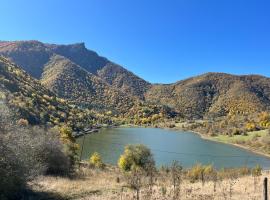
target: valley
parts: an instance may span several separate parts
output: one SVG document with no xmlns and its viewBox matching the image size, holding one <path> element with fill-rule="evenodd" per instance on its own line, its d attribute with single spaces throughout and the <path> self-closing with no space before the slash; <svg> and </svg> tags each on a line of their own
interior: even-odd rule
<svg viewBox="0 0 270 200">
<path fill-rule="evenodd" d="M 25 164 L 26 169 L 31 166 L 36 174 L 23 172 L 25 176 L 13 175 L 23 183 L 17 187 L 30 188 L 34 196 L 43 192 L 65 199 L 85 199 L 80 197 L 83 192 L 96 199 L 109 198 L 113 199 L 114 195 L 107 191 L 115 190 L 119 197 L 119 189 L 128 200 L 133 194 L 133 190 L 147 196 L 149 173 L 155 174 L 157 182 L 151 182 L 156 188 L 155 194 L 160 198 L 176 195 L 164 173 L 170 173 L 175 176 L 174 170 L 178 170 L 183 179 L 187 200 L 190 188 L 197 187 L 198 183 L 216 184 L 218 174 L 220 184 L 224 185 L 216 195 L 202 193 L 203 189 L 199 188 L 196 198 L 221 197 L 228 188 L 231 190 L 235 181 L 250 180 L 256 173 L 256 180 L 261 178 L 261 174 L 266 174 L 270 164 L 269 158 L 270 154 L 270 78 L 257 75 L 234 75 L 222 73 L 209 73 L 179 81 L 171 84 L 151 84 L 121 66 L 110 61 L 85 47 L 84 43 L 66 45 L 50 44 L 34 41 L 0 41 L 0 107 L 1 111 L 0 126 L 3 133 L 0 138 L 3 148 L 11 154 L 18 151 L 13 148 L 18 146 L 23 154 L 20 162 L 24 163 L 25 157 L 38 159 Z M 89 174 L 102 175 L 95 181 L 107 182 L 104 176 L 111 176 L 117 179 L 117 184 L 109 185 L 107 189 L 97 187 L 90 191 L 84 188 L 79 188 L 78 184 L 88 184 Z M 64 182 L 68 187 L 74 183 L 80 192 L 66 197 L 64 188 L 58 187 Z M 138 167 L 145 159 L 136 164 L 138 156 L 148 156 L 154 166 L 148 168 Z M 123 160 L 122 152 L 135 157 L 134 163 L 135 169 L 128 165 L 131 159 Z M 54 184 L 58 189 L 55 195 L 50 189 L 44 190 L 47 184 Z M 32 140 L 40 141 L 33 145 L 32 150 L 25 149 Z M 54 175 L 69 176 L 68 179 L 55 180 Z M 137 177 L 134 184 L 125 179 Z M 19 168 L 12 160 L 9 163 L 11 167 Z M 243 195 L 243 191 L 238 188 L 236 196 Z M 145 183 L 138 186 L 136 180 Z M 134 152 L 127 150 L 128 147 L 134 148 Z M 209 180 L 200 177 L 208 175 Z M 172 165 L 176 161 L 180 161 L 180 164 Z M 40 152 L 49 152 L 42 156 Z M 167 183 L 162 186 L 162 179 Z M 254 199 L 261 195 L 256 193 Z"/>
</svg>

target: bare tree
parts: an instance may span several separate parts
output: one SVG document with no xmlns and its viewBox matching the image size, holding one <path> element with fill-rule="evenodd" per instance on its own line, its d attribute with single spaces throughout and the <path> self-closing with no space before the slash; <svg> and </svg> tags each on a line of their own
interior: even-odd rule
<svg viewBox="0 0 270 200">
<path fill-rule="evenodd" d="M 145 175 L 144 171 L 139 168 L 133 168 L 131 172 L 127 174 L 126 179 L 127 177 L 127 183 L 129 184 L 130 188 L 136 191 L 136 199 L 139 200 L 140 198 L 140 191 L 143 185 L 143 180 L 142 180 Z"/>
<path fill-rule="evenodd" d="M 182 167 L 179 163 L 178 161 L 173 161 L 171 168 L 171 178 L 173 186 L 173 199 L 177 199 L 179 196 L 181 192 L 182 173 L 183 168 Z"/>
<path fill-rule="evenodd" d="M 62 145 L 56 132 L 48 131 L 45 130 L 40 127 L 21 127 L 11 122 L 14 121 L 10 111 L 3 103 L 0 108 L 0 124 L 1 128 L 0 137 L 0 150 L 1 154 L 0 163 L 0 199 L 4 198 L 7 199 L 18 199 L 21 192 L 25 187 L 26 183 L 34 178 L 38 175 L 47 173 L 60 175 L 64 175 L 68 173 L 70 164 L 69 158 L 65 154 L 63 145 Z"/>
</svg>

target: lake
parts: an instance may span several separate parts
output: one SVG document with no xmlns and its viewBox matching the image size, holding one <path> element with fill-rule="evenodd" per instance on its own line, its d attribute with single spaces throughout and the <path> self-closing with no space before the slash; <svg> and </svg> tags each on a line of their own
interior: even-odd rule
<svg viewBox="0 0 270 200">
<path fill-rule="evenodd" d="M 111 128 L 109 129 L 102 129 L 97 133 L 85 135 L 84 148 L 82 154 L 82 159 L 88 159 L 90 155 L 94 152 L 100 153 L 104 162 L 111 164 L 117 164 L 117 160 L 124 150 L 125 145 L 130 144 L 144 144 L 150 148 L 154 156 L 157 166 L 159 167 L 163 165 L 170 165 L 174 159 L 180 162 L 182 166 L 189 167 L 197 163 L 208 164 L 213 164 L 216 168 L 229 167 L 249 166 L 250 167 L 260 164 L 264 168 L 270 168 L 270 159 L 268 158 L 234 146 L 202 139 L 199 135 L 190 132 L 178 131 L 154 128 Z M 78 144 L 82 144 L 83 137 L 77 139 Z"/>
</svg>

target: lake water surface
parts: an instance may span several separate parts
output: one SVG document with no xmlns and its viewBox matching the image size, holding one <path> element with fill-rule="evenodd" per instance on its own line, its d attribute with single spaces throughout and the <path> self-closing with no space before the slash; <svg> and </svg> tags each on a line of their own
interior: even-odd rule
<svg viewBox="0 0 270 200">
<path fill-rule="evenodd" d="M 109 129 L 101 129 L 99 133 L 91 134 L 85 136 L 84 149 L 82 153 L 82 158 L 87 160 L 93 152 L 97 152 L 101 154 L 102 158 L 105 163 L 116 164 L 119 157 L 123 151 L 126 144 L 144 144 L 150 148 L 154 156 L 157 166 L 166 165 L 170 165 L 173 160 L 177 160 L 185 167 L 189 167 L 197 163 L 208 164 L 213 164 L 216 168 L 247 166 L 251 167 L 259 164 L 264 168 L 270 168 L 270 159 L 266 157 L 258 155 L 249 151 L 229 145 L 206 140 L 203 139 L 198 135 L 194 133 L 152 128 L 113 128 Z M 78 143 L 82 145 L 83 137 L 77 139 Z"/>
</svg>

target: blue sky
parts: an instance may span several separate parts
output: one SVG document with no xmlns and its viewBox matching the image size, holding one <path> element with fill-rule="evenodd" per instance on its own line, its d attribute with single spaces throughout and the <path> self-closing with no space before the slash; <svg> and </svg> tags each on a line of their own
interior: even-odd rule
<svg viewBox="0 0 270 200">
<path fill-rule="evenodd" d="M 1 0 L 0 5 L 0 40 L 26 40 L 33 39 L 51 43 L 66 43 L 85 42 L 88 48 L 96 51 L 100 54 L 121 65 L 150 82 L 169 83 L 206 72 L 224 72 L 236 74 L 261 74 L 270 77 L 270 1 L 265 0 L 75 0 Z"/>
</svg>

